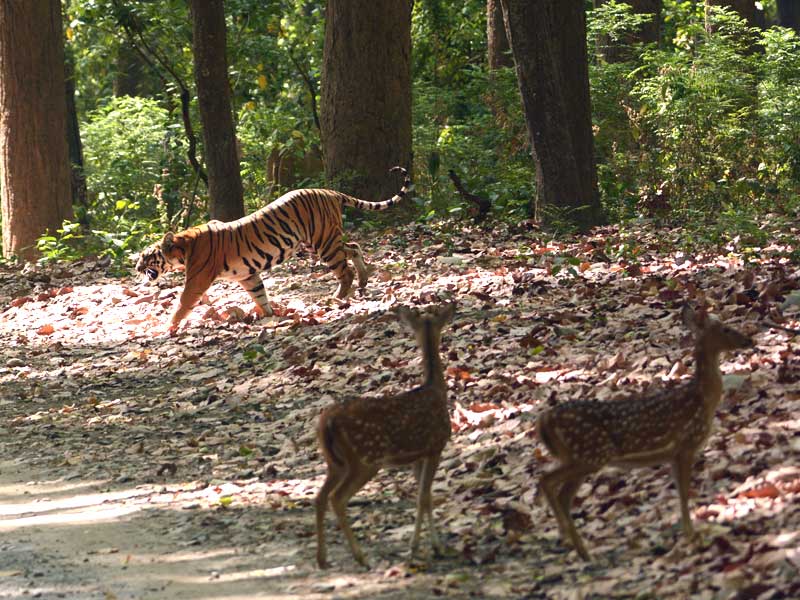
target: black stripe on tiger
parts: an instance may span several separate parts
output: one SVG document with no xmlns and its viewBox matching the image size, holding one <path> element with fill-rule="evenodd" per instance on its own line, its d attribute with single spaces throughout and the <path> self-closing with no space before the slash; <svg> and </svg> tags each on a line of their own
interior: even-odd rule
<svg viewBox="0 0 800 600">
<path fill-rule="evenodd" d="M 355 261 L 359 271 L 359 285 L 363 288 L 367 283 L 366 265 L 360 252 L 355 256 L 350 244 L 345 244 L 342 238 L 342 210 L 345 205 L 368 210 L 385 210 L 403 199 L 410 192 L 411 181 L 406 170 L 395 166 L 391 171 L 401 173 L 404 179 L 402 187 L 392 198 L 379 202 L 369 202 L 335 191 L 323 189 L 302 189 L 289 192 L 255 213 L 233 222 L 225 223 L 214 221 L 175 234 L 167 233 L 160 243 L 154 244 L 142 251 L 135 268 L 153 281 L 169 270 L 185 270 L 186 280 L 179 304 L 172 318 L 172 328 L 176 327 L 215 279 L 222 278 L 239 282 L 257 304 L 259 315 L 272 314 L 259 274 L 289 258 L 302 243 L 327 264 L 340 283 L 335 295 L 344 299 L 349 293 L 355 274 L 347 259 Z"/>
<path fill-rule="evenodd" d="M 341 194 L 343 203 L 348 206 L 356 207 L 361 209 L 374 211 L 385 210 L 399 202 L 405 197 L 410 190 L 411 184 L 411 180 L 406 169 L 399 166 L 390 168 L 390 172 L 398 172 L 403 176 L 404 180 L 402 188 L 391 198 L 387 200 L 379 202 L 368 202 L 345 194 Z"/>
</svg>

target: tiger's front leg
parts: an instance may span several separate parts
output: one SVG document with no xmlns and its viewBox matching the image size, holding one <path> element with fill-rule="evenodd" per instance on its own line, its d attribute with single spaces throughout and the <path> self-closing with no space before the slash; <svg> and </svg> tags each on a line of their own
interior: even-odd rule
<svg viewBox="0 0 800 600">
<path fill-rule="evenodd" d="M 169 330 L 170 334 L 176 333 L 182 321 L 191 311 L 195 305 L 212 284 L 215 278 L 213 275 L 204 274 L 201 276 L 196 276 L 190 279 L 187 277 L 184 287 L 180 297 L 178 306 L 173 314 Z"/>
<path fill-rule="evenodd" d="M 273 312 L 266 293 L 263 281 L 258 273 L 252 275 L 248 278 L 239 282 L 240 284 L 251 297 L 256 304 L 256 310 L 260 317 L 272 316 Z"/>
</svg>

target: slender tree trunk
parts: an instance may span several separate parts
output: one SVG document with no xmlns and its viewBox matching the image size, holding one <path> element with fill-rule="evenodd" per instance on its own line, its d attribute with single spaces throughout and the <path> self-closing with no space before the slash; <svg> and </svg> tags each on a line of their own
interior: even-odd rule
<svg viewBox="0 0 800 600">
<path fill-rule="evenodd" d="M 509 67 L 513 66 L 513 58 L 511 54 L 503 17 L 502 6 L 500 0 L 487 0 L 487 36 L 488 62 L 490 71 L 505 67 Z"/>
<path fill-rule="evenodd" d="M 607 62 L 620 62 L 634 58 L 630 55 L 629 46 L 638 43 L 660 43 L 662 0 L 625 0 L 625 4 L 630 4 L 635 14 L 652 14 L 651 20 L 640 28 L 638 32 L 629 36 L 618 44 L 614 44 L 610 39 L 602 39 L 598 41 L 601 48 L 601 53 Z M 609 0 L 593 0 L 593 6 L 596 8 L 606 3 Z"/>
<path fill-rule="evenodd" d="M 0 180 L 3 223 L 3 252 L 5 256 L 15 255 L 31 260 L 39 256 L 35 246 L 37 238 L 48 230 L 54 233 L 65 219 L 72 219 L 65 94 L 64 49 L 60 0 L 3 0 L 0 4 Z"/>
<path fill-rule="evenodd" d="M 230 98 L 226 53 L 226 30 L 223 0 L 191 0 L 190 4 L 193 24 L 193 48 L 197 89 L 201 119 L 203 126 L 204 154 L 208 172 L 209 210 L 211 218 L 227 222 L 244 216 L 243 191 L 236 145 L 235 131 Z"/>
<path fill-rule="evenodd" d="M 84 166 L 84 161 L 75 96 L 76 90 L 74 75 L 74 59 L 68 49 L 65 53 L 65 83 L 68 151 L 71 175 L 71 194 L 74 204 L 83 208 L 79 212 L 79 220 L 84 224 L 88 224 L 88 215 L 86 211 L 88 207 L 87 187 Z"/>
<path fill-rule="evenodd" d="M 800 33 L 800 0 L 777 0 L 778 18 L 778 24 L 783 27 L 791 28 Z"/>
<path fill-rule="evenodd" d="M 548 208 L 563 213 L 557 217 L 571 219 L 582 232 L 602 221 L 595 166 L 589 91 L 585 12 L 582 0 L 502 0 L 507 29 L 514 56 L 522 101 L 532 145 L 532 153 L 536 167 L 537 196 L 531 205 L 534 218 L 549 217 Z"/>
<path fill-rule="evenodd" d="M 411 81 L 410 62 L 411 40 L 411 0 L 328 0 L 326 10 L 326 25 L 321 94 L 321 122 L 326 176 L 336 188 L 369 200 L 388 198 L 397 191 L 397 181 L 387 173 L 390 167 L 397 165 L 411 168 Z"/>
</svg>

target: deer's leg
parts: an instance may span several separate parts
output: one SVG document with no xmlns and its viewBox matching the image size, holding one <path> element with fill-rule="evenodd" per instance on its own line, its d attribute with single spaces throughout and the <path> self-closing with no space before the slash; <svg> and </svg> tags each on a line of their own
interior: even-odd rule
<svg viewBox="0 0 800 600">
<path fill-rule="evenodd" d="M 584 479 L 582 476 L 580 479 L 567 481 L 563 485 L 558 495 L 558 501 L 562 509 L 565 513 L 569 513 L 574 498 Z"/>
<path fill-rule="evenodd" d="M 552 471 L 543 475 L 539 481 L 547 500 L 555 516 L 563 539 L 569 539 L 577 552 L 585 560 L 590 560 L 590 556 L 583 543 L 574 525 L 567 500 L 571 501 L 584 478 L 596 469 L 582 465 L 574 465 L 567 464 L 558 467 Z"/>
<path fill-rule="evenodd" d="M 350 498 L 366 484 L 377 472 L 377 468 L 360 465 L 351 465 L 346 467 L 340 483 L 331 493 L 331 506 L 337 517 L 338 523 L 347 541 L 354 559 L 363 566 L 368 566 L 366 559 L 353 533 L 346 515 L 346 506 Z"/>
<path fill-rule="evenodd" d="M 366 264 L 363 257 L 363 253 L 360 247 L 357 243 L 345 243 L 344 246 L 348 258 L 352 261 L 358 275 L 359 289 L 364 290 L 367 284 L 369 275 L 374 271 L 374 268 Z"/>
<path fill-rule="evenodd" d="M 423 518 L 427 517 L 431 546 L 435 554 L 442 554 L 443 547 L 437 533 L 432 514 L 432 506 L 431 487 L 439 462 L 439 457 L 427 457 L 415 463 L 415 474 L 419 485 L 414 533 L 412 538 L 411 551 L 412 557 L 418 553 L 421 525 Z"/>
<path fill-rule="evenodd" d="M 273 312 L 266 293 L 263 281 L 258 273 L 257 273 L 244 280 L 238 282 L 251 297 L 257 306 L 257 311 L 260 317 L 272 316 Z"/>
<path fill-rule="evenodd" d="M 340 485 L 343 472 L 337 465 L 331 464 L 328 468 L 328 473 L 325 481 L 319 491 L 315 501 L 317 546 L 317 563 L 320 568 L 328 568 L 325 536 L 324 518 L 327 508 L 330 493 Z"/>
<path fill-rule="evenodd" d="M 691 475 L 694 458 L 694 453 L 680 453 L 672 462 L 673 476 L 678 492 L 680 501 L 682 528 L 686 536 L 691 539 L 695 536 L 688 505 L 688 497 L 691 480 Z"/>
</svg>

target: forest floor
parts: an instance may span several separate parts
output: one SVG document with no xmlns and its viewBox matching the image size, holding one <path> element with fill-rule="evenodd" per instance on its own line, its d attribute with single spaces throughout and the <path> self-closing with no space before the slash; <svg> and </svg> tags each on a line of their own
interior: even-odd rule
<svg viewBox="0 0 800 600">
<path fill-rule="evenodd" d="M 795 230 L 758 249 L 735 242 L 718 252 L 675 251 L 674 232 L 637 227 L 604 229 L 572 242 L 553 242 L 535 230 L 413 224 L 378 239 L 362 229 L 359 240 L 376 271 L 364 293 L 341 305 L 329 298 L 337 283 L 323 266 L 297 256 L 265 278 L 278 318 L 253 322 L 250 299 L 238 286 L 217 282 L 175 337 L 163 334 L 183 282 L 180 274 L 153 286 L 130 277 L 112 278 L 103 259 L 0 272 L 0 598 L 184 599 L 513 597 L 566 599 L 621 598 L 775 599 L 800 597 L 800 345 L 792 334 L 764 327 L 765 318 L 798 328 L 800 283 Z M 691 338 L 679 318 L 685 300 L 705 303 L 727 323 L 754 336 L 756 348 L 723 357 L 725 392 L 713 433 L 695 468 L 690 504 L 701 538 L 691 544 L 680 535 L 678 499 L 666 465 L 626 472 L 608 469 L 590 478 L 579 490 L 572 514 L 595 560 L 586 564 L 559 542 L 556 522 L 537 490 L 538 477 L 554 465 L 535 434 L 536 415 L 547 405 L 577 398 L 608 398 L 672 385 L 692 373 Z M 443 352 L 450 395 L 453 433 L 434 484 L 435 513 L 449 550 L 443 558 L 408 560 L 416 490 L 409 472 L 384 471 L 352 500 L 348 513 L 372 566 L 368 570 L 355 565 L 329 512 L 327 524 L 331 569 L 321 572 L 314 564 L 313 498 L 325 475 L 313 433 L 320 409 L 338 397 L 408 389 L 420 381 L 421 365 L 411 334 L 388 310 L 397 303 L 422 305 L 450 299 L 458 301 L 458 314 L 444 334 Z"/>
</svg>

